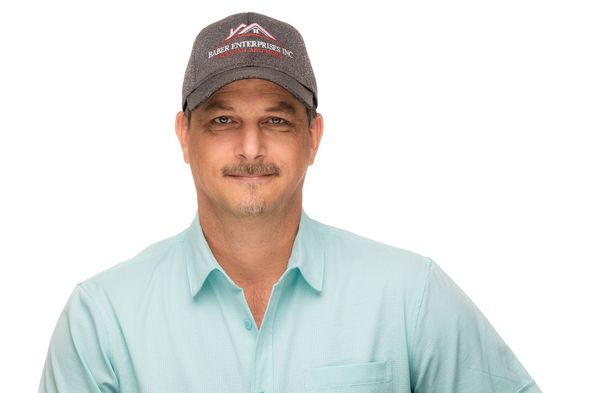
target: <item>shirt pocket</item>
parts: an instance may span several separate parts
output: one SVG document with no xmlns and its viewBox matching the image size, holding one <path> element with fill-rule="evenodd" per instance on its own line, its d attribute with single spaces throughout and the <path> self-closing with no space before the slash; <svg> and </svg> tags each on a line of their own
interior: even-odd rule
<svg viewBox="0 0 590 393">
<path fill-rule="evenodd" d="M 378 361 L 348 364 L 333 366 L 328 366 L 312 368 L 305 370 L 304 375 L 305 393 L 380 393 L 391 392 L 393 387 L 393 380 L 392 359 Z"/>
</svg>

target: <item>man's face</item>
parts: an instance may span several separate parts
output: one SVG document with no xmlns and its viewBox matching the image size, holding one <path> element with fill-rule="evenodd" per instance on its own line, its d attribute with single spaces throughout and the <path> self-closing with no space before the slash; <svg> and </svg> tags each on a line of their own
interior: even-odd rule
<svg viewBox="0 0 590 393">
<path fill-rule="evenodd" d="M 176 132 L 182 147 L 185 162 L 190 164 L 197 192 L 199 209 L 208 209 L 217 214 L 228 214 L 238 217 L 255 217 L 287 210 L 301 204 L 303 183 L 308 165 L 313 163 L 323 131 L 322 116 L 318 115 L 310 125 L 304 105 L 282 87 L 269 81 L 258 79 L 242 79 L 226 85 L 193 111 L 189 125 L 182 112 L 177 115 Z"/>
</svg>

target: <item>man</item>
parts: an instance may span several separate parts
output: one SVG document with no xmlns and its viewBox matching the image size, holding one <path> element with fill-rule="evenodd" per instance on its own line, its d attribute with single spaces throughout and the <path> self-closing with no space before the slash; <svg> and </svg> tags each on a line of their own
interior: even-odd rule
<svg viewBox="0 0 590 393">
<path fill-rule="evenodd" d="M 185 161 L 191 166 L 199 205 L 192 225 L 178 234 L 148 247 L 137 256 L 83 282 L 75 288 L 55 328 L 41 382 L 40 392 L 261 393 L 348 392 L 539 393 L 538 387 L 475 305 L 430 258 L 380 243 L 320 223 L 308 217 L 302 209 L 302 190 L 307 167 L 313 163 L 323 132 L 323 118 L 316 110 L 318 101 L 315 79 L 302 37 L 292 26 L 259 13 L 238 13 L 205 27 L 196 38 L 185 75 L 182 110 L 176 116 L 176 131 Z"/>
</svg>

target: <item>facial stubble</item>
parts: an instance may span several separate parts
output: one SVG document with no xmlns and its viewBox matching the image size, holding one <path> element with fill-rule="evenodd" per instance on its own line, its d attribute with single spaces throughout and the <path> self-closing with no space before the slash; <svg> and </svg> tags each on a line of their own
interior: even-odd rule
<svg viewBox="0 0 590 393">
<path fill-rule="evenodd" d="M 239 201 L 238 210 L 240 216 L 250 218 L 262 216 L 266 211 L 267 205 L 263 198 L 259 195 L 260 189 L 263 185 L 254 183 L 247 184 L 248 191 L 248 195 L 245 200 Z M 228 176 L 262 175 L 280 176 L 281 172 L 280 168 L 275 163 L 266 164 L 259 163 L 255 164 L 242 164 L 227 166 L 222 169 L 222 176 Z"/>
<path fill-rule="evenodd" d="M 259 195 L 258 191 L 261 186 L 260 184 L 247 184 L 248 190 L 248 198 L 245 200 L 243 200 L 239 203 L 238 210 L 241 216 L 250 218 L 262 216 L 265 212 L 266 207 L 266 203 Z"/>
</svg>

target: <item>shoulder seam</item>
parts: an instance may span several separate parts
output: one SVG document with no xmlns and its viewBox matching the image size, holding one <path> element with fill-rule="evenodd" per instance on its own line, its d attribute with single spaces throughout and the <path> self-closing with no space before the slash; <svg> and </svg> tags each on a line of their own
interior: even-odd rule
<svg viewBox="0 0 590 393">
<path fill-rule="evenodd" d="M 85 293 L 88 298 L 90 302 L 92 302 L 98 313 L 100 317 L 101 323 L 107 336 L 103 339 L 106 341 L 107 348 L 107 352 L 109 356 L 109 361 L 113 367 L 114 375 L 116 376 L 118 385 L 120 384 L 119 377 L 113 364 L 114 356 L 113 350 L 113 346 L 110 339 L 111 333 L 107 325 L 105 316 L 102 309 L 98 303 L 91 294 L 89 290 L 84 287 L 84 282 L 82 282 L 77 284 L 81 291 Z M 104 334 L 101 336 L 105 336 Z"/>
<path fill-rule="evenodd" d="M 428 260 L 427 271 L 424 278 L 424 282 L 420 297 L 420 300 L 418 305 L 418 309 L 415 316 L 413 329 L 411 342 L 409 347 L 410 347 L 409 355 L 410 359 L 410 372 L 411 380 L 415 382 L 415 376 L 414 372 L 415 368 L 413 364 L 414 358 L 414 343 L 416 335 L 418 324 L 419 317 L 422 310 L 422 307 L 432 272 L 432 268 L 433 262 L 431 258 L 425 257 Z"/>
</svg>

